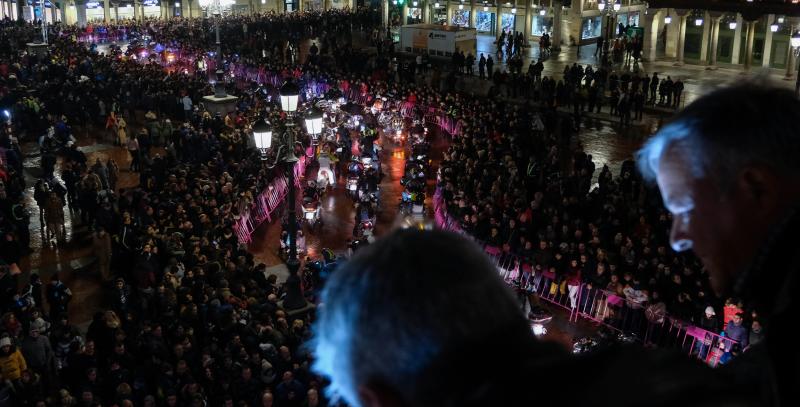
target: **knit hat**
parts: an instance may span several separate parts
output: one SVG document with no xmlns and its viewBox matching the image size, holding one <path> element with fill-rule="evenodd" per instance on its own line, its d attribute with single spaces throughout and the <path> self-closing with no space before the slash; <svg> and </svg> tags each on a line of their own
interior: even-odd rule
<svg viewBox="0 0 800 407">
<path fill-rule="evenodd" d="M 6 346 L 11 346 L 11 339 L 8 337 L 2 337 L 4 338 L 0 339 L 0 348 Z"/>
<path fill-rule="evenodd" d="M 30 331 L 34 331 L 34 330 L 40 333 L 46 330 L 46 323 L 42 318 L 38 318 L 32 322 L 31 323 L 29 329 Z"/>
<path fill-rule="evenodd" d="M 715 316 L 716 314 L 712 306 L 707 306 L 705 310 L 705 313 L 709 315 Z"/>
</svg>

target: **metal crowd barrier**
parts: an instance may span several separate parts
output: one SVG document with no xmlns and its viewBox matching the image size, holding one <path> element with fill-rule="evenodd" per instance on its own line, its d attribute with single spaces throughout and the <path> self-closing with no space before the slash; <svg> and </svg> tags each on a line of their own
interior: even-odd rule
<svg viewBox="0 0 800 407">
<path fill-rule="evenodd" d="M 496 265 L 502 278 L 515 289 L 537 294 L 540 299 L 569 312 L 569 322 L 577 322 L 582 318 L 615 331 L 634 336 L 640 342 L 645 345 L 679 350 L 708 364 L 713 367 L 718 365 L 725 350 L 729 350 L 737 341 L 714 332 L 708 331 L 665 314 L 647 316 L 647 304 L 607 290 L 603 287 L 594 287 L 584 282 L 577 286 L 570 286 L 564 281 L 548 271 L 535 272 L 525 260 L 514 254 L 505 251 L 499 247 L 481 244 L 486 253 Z M 438 228 L 468 236 L 461 227 L 459 221 L 450 215 L 440 187 L 437 187 L 433 198 L 434 220 Z"/>
</svg>

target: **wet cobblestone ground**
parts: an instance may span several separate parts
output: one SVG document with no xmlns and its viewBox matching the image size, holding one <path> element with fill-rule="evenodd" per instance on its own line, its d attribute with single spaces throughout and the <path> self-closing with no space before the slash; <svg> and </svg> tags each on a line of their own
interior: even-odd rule
<svg viewBox="0 0 800 407">
<path fill-rule="evenodd" d="M 93 270 L 85 273 L 68 272 L 70 261 L 91 255 L 89 229 L 81 224 L 79 213 L 67 212 L 65 222 L 67 242 L 59 247 L 44 239 L 37 206 L 33 198 L 33 186 L 41 172 L 37 144 L 30 143 L 23 146 L 26 155 L 25 174 L 28 185 L 26 193 L 31 214 L 31 254 L 24 259 L 22 267 L 25 272 L 22 279 L 26 281 L 30 271 L 36 271 L 47 281 L 54 272 L 64 271 L 61 275 L 74 293 L 70 313 L 73 320 L 80 323 L 89 322 L 93 313 L 104 304 L 104 287 Z M 593 156 L 598 168 L 607 163 L 617 175 L 620 163 L 630 156 L 663 119 L 661 114 L 646 115 L 645 120 L 629 128 L 620 128 L 613 117 L 601 114 L 584 119 L 578 139 L 586 151 Z M 352 201 L 346 194 L 341 184 L 322 198 L 323 225 L 314 229 L 304 226 L 308 255 L 315 256 L 323 247 L 343 252 L 352 234 L 355 213 Z M 387 232 L 399 222 L 398 205 L 402 188 L 399 183 L 404 168 L 405 148 L 384 141 L 382 157 L 384 177 L 381 184 L 381 206 L 375 232 L 379 236 Z M 130 164 L 129 154 L 124 149 L 91 137 L 102 133 L 99 129 L 79 129 L 78 145 L 86 153 L 90 164 L 99 158 L 103 162 L 112 157 L 120 167 L 118 188 L 132 187 L 138 183 L 138 175 L 127 170 Z M 280 228 L 279 222 L 261 225 L 248 248 L 258 260 L 270 266 L 280 265 L 283 260 L 278 256 Z M 569 345 L 572 336 L 584 334 L 592 329 L 588 324 L 570 324 L 558 311 L 547 336 Z M 435 138 L 431 156 L 435 165 L 446 145 L 446 139 Z M 547 70 L 559 73 L 570 59 L 559 57 L 546 63 Z M 137 131 L 140 120 L 129 120 L 131 131 Z M 479 90 L 482 82 L 475 78 L 470 79 Z M 433 191 L 433 180 L 428 190 Z"/>
</svg>

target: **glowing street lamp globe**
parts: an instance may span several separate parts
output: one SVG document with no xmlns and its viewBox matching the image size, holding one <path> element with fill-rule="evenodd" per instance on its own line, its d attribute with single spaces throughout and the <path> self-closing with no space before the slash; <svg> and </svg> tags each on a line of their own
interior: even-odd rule
<svg viewBox="0 0 800 407">
<path fill-rule="evenodd" d="M 601 12 L 605 10 L 606 6 L 605 2 L 602 1 L 598 3 L 598 8 Z"/>
<path fill-rule="evenodd" d="M 267 149 L 271 148 L 272 134 L 272 130 L 269 124 L 263 118 L 254 124 L 252 128 L 252 134 L 254 143 L 257 148 L 262 151 L 262 157 Z"/>
<path fill-rule="evenodd" d="M 307 132 L 315 138 L 320 135 L 322 131 L 323 121 L 323 113 L 317 107 L 313 107 L 307 111 L 305 117 L 305 123 Z"/>
<path fill-rule="evenodd" d="M 286 81 L 281 87 L 279 93 L 282 110 L 288 113 L 293 113 L 297 111 L 300 90 L 297 84 L 292 81 Z"/>
</svg>

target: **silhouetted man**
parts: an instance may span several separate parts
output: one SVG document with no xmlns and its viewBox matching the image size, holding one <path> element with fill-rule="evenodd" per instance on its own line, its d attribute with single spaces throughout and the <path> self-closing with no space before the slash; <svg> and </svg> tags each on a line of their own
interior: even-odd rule
<svg viewBox="0 0 800 407">
<path fill-rule="evenodd" d="M 702 261 L 715 291 L 725 297 L 735 296 L 743 300 L 746 306 L 755 310 L 764 329 L 765 339 L 722 368 L 739 388 L 758 387 L 762 405 L 800 406 L 800 357 L 794 331 L 799 310 L 797 296 L 800 291 L 800 253 L 797 249 L 796 236 L 800 223 L 800 159 L 800 100 L 789 90 L 761 82 L 747 82 L 716 91 L 699 99 L 679 113 L 675 119 L 651 139 L 639 153 L 639 165 L 645 176 L 656 181 L 673 220 L 670 241 L 675 251 L 693 251 Z"/>
</svg>

